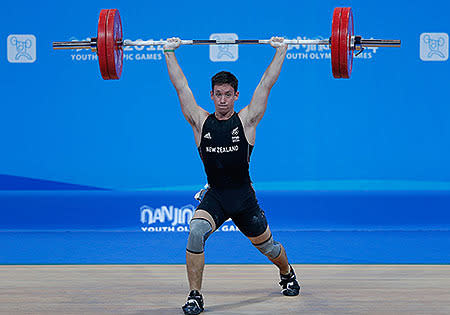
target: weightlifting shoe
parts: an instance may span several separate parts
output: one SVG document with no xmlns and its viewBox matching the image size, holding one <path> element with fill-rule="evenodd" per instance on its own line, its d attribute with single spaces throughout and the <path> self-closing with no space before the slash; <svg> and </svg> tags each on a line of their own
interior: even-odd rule
<svg viewBox="0 0 450 315">
<path fill-rule="evenodd" d="M 295 296 L 299 295 L 300 291 L 300 286 L 297 280 L 296 281 L 296 276 L 293 268 L 290 265 L 290 273 L 287 275 L 281 275 L 280 273 L 280 277 L 281 281 L 278 283 L 280 284 L 282 288 L 281 293 L 286 296 Z"/>
<path fill-rule="evenodd" d="M 202 295 L 199 291 L 195 290 L 191 290 L 187 298 L 187 302 L 182 306 L 183 311 L 185 315 L 196 315 L 201 313 L 204 309 L 204 304 Z"/>
</svg>

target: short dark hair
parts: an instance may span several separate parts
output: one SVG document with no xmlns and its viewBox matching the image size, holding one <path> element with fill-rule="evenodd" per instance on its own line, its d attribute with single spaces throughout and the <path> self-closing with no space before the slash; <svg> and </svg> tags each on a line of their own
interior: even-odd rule
<svg viewBox="0 0 450 315">
<path fill-rule="evenodd" d="M 231 73 L 226 71 L 222 71 L 217 73 L 212 77 L 211 82 L 212 86 L 212 90 L 214 90 L 214 86 L 216 85 L 229 84 L 233 87 L 235 93 L 236 91 L 237 93 L 238 85 L 238 81 L 236 77 Z"/>
</svg>

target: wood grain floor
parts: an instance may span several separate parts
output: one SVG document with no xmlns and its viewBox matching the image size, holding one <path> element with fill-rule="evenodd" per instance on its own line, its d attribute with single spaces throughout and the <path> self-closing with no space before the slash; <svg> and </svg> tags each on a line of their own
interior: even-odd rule
<svg viewBox="0 0 450 315">
<path fill-rule="evenodd" d="M 302 294 L 298 297 L 284 297 L 279 294 L 277 270 L 271 265 L 206 265 L 203 291 L 206 304 L 206 314 L 450 314 L 450 265 L 294 265 L 302 285 Z M 184 265 L 52 265 L 9 266 L 0 266 L 0 314 L 182 314 L 180 307 L 184 302 L 187 292 L 187 285 Z"/>
</svg>

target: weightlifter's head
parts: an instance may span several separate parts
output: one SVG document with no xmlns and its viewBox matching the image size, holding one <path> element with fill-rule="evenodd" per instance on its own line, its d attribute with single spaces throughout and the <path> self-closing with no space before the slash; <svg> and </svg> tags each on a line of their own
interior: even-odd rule
<svg viewBox="0 0 450 315">
<path fill-rule="evenodd" d="M 211 98 L 214 103 L 216 112 L 218 112 L 224 115 L 234 110 L 234 102 L 238 99 L 239 93 L 237 90 L 238 88 L 238 80 L 231 72 L 221 71 L 213 76 L 211 80 L 212 88 L 211 94 Z"/>
</svg>

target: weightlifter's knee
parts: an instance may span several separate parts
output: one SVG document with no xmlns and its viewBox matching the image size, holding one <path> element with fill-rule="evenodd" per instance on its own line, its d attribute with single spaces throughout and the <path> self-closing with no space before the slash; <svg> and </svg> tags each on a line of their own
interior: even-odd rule
<svg viewBox="0 0 450 315">
<path fill-rule="evenodd" d="M 281 244 L 273 240 L 273 239 L 269 226 L 267 226 L 266 230 L 261 235 L 254 237 L 249 237 L 252 243 L 259 251 L 270 259 L 274 259 L 278 257 L 280 254 L 282 250 L 282 248 Z"/>
<path fill-rule="evenodd" d="M 272 234 L 269 239 L 264 242 L 260 244 L 254 244 L 255 247 L 262 253 L 266 256 L 272 259 L 276 258 L 280 255 L 281 251 L 281 244 L 273 240 Z"/>
<path fill-rule="evenodd" d="M 203 253 L 204 249 L 204 245 L 206 240 L 213 230 L 211 224 L 207 220 L 203 219 L 193 218 L 190 223 L 190 231 L 187 244 L 187 251 L 192 253 L 197 254 Z"/>
</svg>

